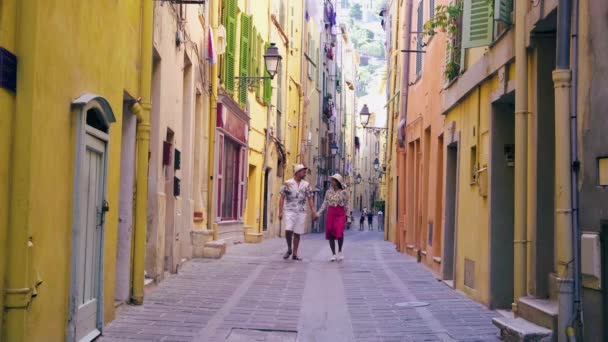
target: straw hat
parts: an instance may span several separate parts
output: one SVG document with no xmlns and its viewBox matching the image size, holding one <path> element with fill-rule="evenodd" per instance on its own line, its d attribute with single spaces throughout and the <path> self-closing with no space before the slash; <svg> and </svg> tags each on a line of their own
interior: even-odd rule
<svg viewBox="0 0 608 342">
<path fill-rule="evenodd" d="M 296 164 L 293 166 L 294 170 L 294 174 L 298 173 L 299 171 L 308 169 L 307 167 L 302 164 Z"/>
<path fill-rule="evenodd" d="M 335 179 L 340 185 L 342 189 L 346 189 L 346 185 L 343 180 L 342 176 L 338 173 L 337 173 L 329 177 Z"/>
</svg>

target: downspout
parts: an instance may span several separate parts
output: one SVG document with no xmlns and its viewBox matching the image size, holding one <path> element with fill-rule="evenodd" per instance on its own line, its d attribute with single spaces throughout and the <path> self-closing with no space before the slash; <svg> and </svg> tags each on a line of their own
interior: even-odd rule
<svg viewBox="0 0 608 342">
<path fill-rule="evenodd" d="M 214 181 L 215 141 L 215 134 L 217 114 L 218 86 L 218 63 L 211 65 L 210 79 L 211 89 L 209 116 L 209 123 L 208 156 L 208 170 L 211 175 L 208 180 L 207 193 L 207 230 L 213 232 L 213 239 L 217 240 L 217 232 L 215 229 L 213 207 L 214 209 L 213 197 L 215 192 Z M 218 16 L 219 12 L 219 1 L 213 0 L 211 3 L 211 24 L 215 35 L 219 24 L 219 20 Z"/>
<path fill-rule="evenodd" d="M 517 301 L 527 294 L 527 190 L 527 159 L 528 117 L 529 113 L 528 104 L 528 63 L 526 47 L 526 17 L 528 8 L 527 3 L 522 1 L 517 3 L 516 7 L 515 42 L 515 61 L 516 83 L 515 106 L 515 155 L 514 224 L 514 301 L 512 305 L 513 311 L 517 313 L 518 307 Z"/>
<path fill-rule="evenodd" d="M 403 76 L 401 80 L 400 109 L 400 121 L 406 122 L 407 118 L 408 96 L 409 87 L 410 69 L 410 52 L 403 52 L 402 65 L 403 63 Z M 412 17 L 412 0 L 407 0 L 403 10 L 404 23 L 402 28 L 403 34 L 403 40 L 402 45 L 405 49 L 409 49 L 411 21 Z M 405 136 L 403 140 L 405 145 Z"/>
<path fill-rule="evenodd" d="M 571 0 L 560 0 L 558 4 L 557 44 L 556 59 L 556 68 L 553 72 L 553 77 L 555 92 L 555 182 L 556 186 L 555 193 L 555 246 L 557 261 L 556 270 L 558 277 L 559 303 L 558 326 L 558 341 L 567 341 L 569 335 L 573 335 L 573 330 L 570 326 L 573 309 L 573 271 L 570 265 L 573 255 L 572 244 L 576 240 L 573 236 L 572 194 L 571 171 L 571 141 L 563 137 L 571 135 L 570 118 L 570 112 L 572 108 L 571 95 L 570 47 L 571 19 Z"/>
<path fill-rule="evenodd" d="M 572 42 L 572 62 L 571 66 L 572 74 L 572 79 L 570 117 L 570 156 L 571 166 L 570 181 L 571 179 L 572 233 L 573 269 L 574 273 L 573 278 L 574 288 L 573 309 L 567 330 L 568 339 L 572 341 L 576 340 L 576 336 L 584 336 L 583 332 L 582 311 L 582 282 L 580 250 L 581 236 L 578 217 L 579 209 L 578 175 L 579 171 L 578 146 L 577 132 L 578 132 L 577 122 L 578 112 L 578 62 L 579 64 L 578 50 L 579 0 L 572 0 L 572 32 L 571 36 Z M 581 329 L 575 333 L 576 328 Z"/>
<path fill-rule="evenodd" d="M 136 117 L 137 124 L 136 138 L 137 142 L 136 169 L 137 167 L 135 205 L 135 224 L 134 231 L 132 288 L 131 299 L 132 303 L 139 305 L 143 304 L 144 294 L 144 282 L 146 237 L 147 227 L 147 212 L 149 153 L 150 127 L 151 95 L 152 62 L 153 36 L 153 24 L 154 2 L 142 0 L 142 24 L 140 92 L 142 99 L 131 108 Z"/>
<path fill-rule="evenodd" d="M 32 235 L 29 209 L 32 196 L 32 183 L 30 177 L 32 164 L 28 155 L 24 151 L 30 151 L 33 143 L 33 133 L 32 129 L 33 115 L 32 102 L 27 96 L 34 87 L 34 74 L 37 68 L 32 57 L 23 51 L 35 51 L 34 43 L 38 26 L 31 23 L 31 18 L 35 18 L 37 10 L 33 1 L 20 1 L 20 2 L 4 4 L 7 11 L 11 10 L 15 15 L 14 48 L 15 54 L 19 56 L 19 72 L 17 76 L 17 91 L 21 95 L 14 97 L 14 113 L 8 112 L 13 116 L 13 126 L 14 132 L 11 138 L 12 145 L 10 152 L 11 166 L 9 170 L 10 175 L 7 241 L 5 257 L 6 267 L 5 279 L 1 279 L 3 287 L 3 305 L 4 319 L 0 324 L 0 340 L 11 341 L 25 341 L 27 315 L 32 299 L 35 287 L 30 277 L 32 245 L 30 239 Z"/>
<path fill-rule="evenodd" d="M 404 52 L 402 62 L 403 66 L 400 92 L 400 119 L 397 125 L 398 130 L 397 135 L 398 144 L 401 142 L 403 146 L 402 158 L 399 157 L 399 152 L 397 148 L 396 154 L 397 164 L 398 166 L 403 158 L 403 169 L 401 170 L 397 167 L 397 179 L 401 180 L 403 187 L 398 181 L 396 187 L 401 187 L 403 191 L 397 191 L 397 193 L 404 193 L 406 189 L 407 157 L 407 140 L 405 134 L 405 123 L 407 119 L 408 98 L 410 71 L 410 52 Z M 403 12 L 404 23 L 402 29 L 403 38 L 402 47 L 409 50 L 410 44 L 410 36 L 412 16 L 412 0 L 406 0 Z M 400 219 L 399 207 L 407 208 L 405 199 L 401 204 L 396 207 L 397 217 L 397 225 L 399 225 Z M 396 232 L 401 240 L 404 236 L 404 232 L 407 224 L 405 221 L 402 230 L 397 229 Z M 406 245 L 406 241 L 403 241 L 402 246 Z M 403 133 L 399 130 L 403 129 Z M 399 202 L 398 197 L 396 202 Z"/>
</svg>

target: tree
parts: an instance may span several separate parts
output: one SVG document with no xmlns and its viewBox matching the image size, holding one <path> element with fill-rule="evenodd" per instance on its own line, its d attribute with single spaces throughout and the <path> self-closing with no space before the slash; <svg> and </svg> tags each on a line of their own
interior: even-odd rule
<svg viewBox="0 0 608 342">
<path fill-rule="evenodd" d="M 362 20 L 363 14 L 362 9 L 360 4 L 355 4 L 351 7 L 350 12 L 350 17 L 355 19 L 358 20 Z"/>
<path fill-rule="evenodd" d="M 363 44 L 359 49 L 361 53 L 378 58 L 383 58 L 385 55 L 385 49 L 384 45 L 380 42 L 376 41 L 372 42 L 371 42 Z"/>
</svg>

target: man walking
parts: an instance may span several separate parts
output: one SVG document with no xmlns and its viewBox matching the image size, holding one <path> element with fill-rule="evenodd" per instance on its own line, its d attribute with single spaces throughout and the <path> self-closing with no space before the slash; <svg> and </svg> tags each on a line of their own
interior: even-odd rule
<svg viewBox="0 0 608 342">
<path fill-rule="evenodd" d="M 285 216 L 285 228 L 287 245 L 288 249 L 283 258 L 287 259 L 292 255 L 292 260 L 302 260 L 298 255 L 298 250 L 300 239 L 300 235 L 305 233 L 306 207 L 307 202 L 315 221 L 317 217 L 315 213 L 313 201 L 313 193 L 308 182 L 304 180 L 308 169 L 303 164 L 296 164 L 294 167 L 294 177 L 285 182 L 280 189 L 279 214 L 279 221 Z M 293 251 L 292 248 L 292 238 L 293 240 Z"/>
</svg>

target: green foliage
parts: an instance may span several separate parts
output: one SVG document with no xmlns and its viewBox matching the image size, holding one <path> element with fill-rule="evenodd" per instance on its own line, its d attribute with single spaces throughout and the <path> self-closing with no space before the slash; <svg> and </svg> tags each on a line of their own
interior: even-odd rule
<svg viewBox="0 0 608 342">
<path fill-rule="evenodd" d="M 383 58 L 385 55 L 385 49 L 384 45 L 380 42 L 375 41 L 367 43 L 366 43 L 361 46 L 359 50 L 362 54 L 364 54 L 378 58 Z"/>
<path fill-rule="evenodd" d="M 458 33 L 459 27 L 458 22 L 463 12 L 463 8 L 462 1 L 454 5 L 442 5 L 436 6 L 435 12 L 435 16 L 424 24 L 423 31 L 424 29 L 423 35 L 426 37 L 431 37 L 439 32 L 443 32 L 447 34 L 449 39 L 454 39 Z"/>
</svg>

